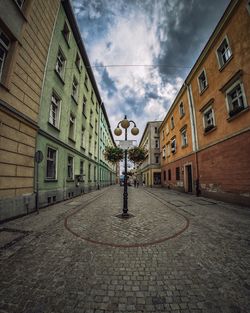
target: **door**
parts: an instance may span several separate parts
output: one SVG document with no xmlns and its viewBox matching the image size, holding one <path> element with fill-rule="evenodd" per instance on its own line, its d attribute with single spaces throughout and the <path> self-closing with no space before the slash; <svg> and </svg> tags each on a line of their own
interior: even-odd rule
<svg viewBox="0 0 250 313">
<path fill-rule="evenodd" d="M 187 180 L 188 188 L 188 192 L 192 192 L 192 184 L 193 186 L 192 177 L 192 167 L 191 165 L 187 165 L 186 168 Z"/>
</svg>

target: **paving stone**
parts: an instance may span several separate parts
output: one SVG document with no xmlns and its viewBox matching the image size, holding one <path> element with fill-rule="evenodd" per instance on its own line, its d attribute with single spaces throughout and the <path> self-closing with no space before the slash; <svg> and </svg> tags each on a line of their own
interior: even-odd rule
<svg viewBox="0 0 250 313">
<path fill-rule="evenodd" d="M 17 234 L 26 234 L 16 240 L 2 232 L 4 245 L 0 252 L 0 312 L 9 313 L 119 313 L 124 312 L 143 313 L 147 312 L 202 313 L 246 313 L 250 305 L 249 291 L 250 287 L 249 245 L 250 231 L 250 210 L 237 206 L 195 197 L 160 188 L 129 188 L 129 211 L 135 216 L 127 221 L 115 217 L 122 209 L 122 188 L 115 186 L 78 197 L 68 205 L 64 202 L 41 210 L 39 215 L 33 214 L 2 224 L 1 229 L 13 230 Z"/>
</svg>

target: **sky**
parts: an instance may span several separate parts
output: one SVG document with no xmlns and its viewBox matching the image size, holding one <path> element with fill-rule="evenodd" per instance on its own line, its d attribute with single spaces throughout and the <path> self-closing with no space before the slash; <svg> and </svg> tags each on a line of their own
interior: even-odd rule
<svg viewBox="0 0 250 313">
<path fill-rule="evenodd" d="M 184 81 L 205 45 L 230 1 L 226 0 L 117 0 L 71 0 L 81 34 L 95 77 L 101 97 L 105 105 L 112 131 L 116 128 L 117 123 L 123 119 L 126 113 L 129 120 L 133 120 L 141 131 L 138 136 L 129 135 L 127 139 L 136 139 L 138 144 L 148 121 L 163 120 Z M 123 135 L 119 137 L 114 136 L 115 140 L 124 139 Z"/>
</svg>

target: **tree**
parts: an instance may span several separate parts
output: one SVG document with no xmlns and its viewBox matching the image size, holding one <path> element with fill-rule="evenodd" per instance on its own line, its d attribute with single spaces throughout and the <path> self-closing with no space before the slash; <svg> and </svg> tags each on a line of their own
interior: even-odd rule
<svg viewBox="0 0 250 313">
<path fill-rule="evenodd" d="M 147 157 L 147 150 L 144 148 L 138 147 L 134 147 L 129 149 L 128 150 L 128 158 L 136 164 L 140 165 Z"/>
<path fill-rule="evenodd" d="M 123 151 L 122 149 L 118 147 L 106 146 L 104 151 L 104 155 L 105 159 L 112 163 L 116 163 L 122 161 L 123 159 Z"/>
</svg>

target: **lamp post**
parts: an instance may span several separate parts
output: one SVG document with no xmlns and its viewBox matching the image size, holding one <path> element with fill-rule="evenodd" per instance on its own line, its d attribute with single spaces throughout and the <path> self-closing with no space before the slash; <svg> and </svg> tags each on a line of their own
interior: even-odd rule
<svg viewBox="0 0 250 313">
<path fill-rule="evenodd" d="M 122 217 L 126 218 L 129 217 L 128 210 L 128 194 L 127 175 L 127 149 L 125 149 L 124 171 L 124 184 L 123 203 L 123 210 Z M 138 135 L 139 131 L 139 130 L 136 126 L 135 122 L 131 120 L 130 121 L 128 120 L 126 114 L 124 118 L 124 119 L 117 124 L 117 128 L 113 131 L 116 136 L 120 136 L 122 134 L 122 130 L 120 127 L 120 126 L 125 129 L 125 141 L 127 141 L 127 131 L 131 123 L 135 124 L 131 130 L 132 135 Z"/>
</svg>

